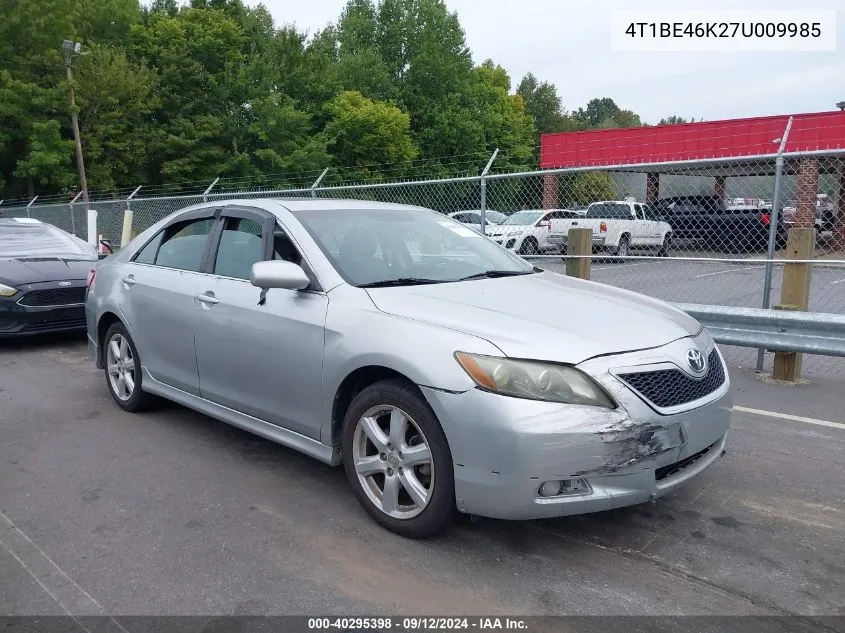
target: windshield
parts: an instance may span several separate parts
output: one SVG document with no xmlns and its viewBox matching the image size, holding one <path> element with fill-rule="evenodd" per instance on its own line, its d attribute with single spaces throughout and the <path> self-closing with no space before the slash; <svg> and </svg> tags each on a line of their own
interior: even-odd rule
<svg viewBox="0 0 845 633">
<path fill-rule="evenodd" d="M 513 214 L 506 219 L 501 225 L 528 225 L 537 221 L 542 217 L 543 213 L 542 211 L 521 211 Z"/>
<path fill-rule="evenodd" d="M 71 258 L 87 260 L 97 260 L 97 255 L 95 249 L 84 241 L 52 225 L 42 223 L 26 218 L 11 218 L 0 220 L 0 257 L 7 258 L 38 257 L 46 256 Z"/>
<path fill-rule="evenodd" d="M 493 222 L 499 224 L 503 222 L 507 218 L 504 214 L 497 211 L 489 210 L 485 210 L 485 217 L 489 222 Z"/>
<path fill-rule="evenodd" d="M 448 217 L 433 211 L 399 208 L 395 209 L 326 210 L 295 211 L 294 215 L 304 226 L 339 273 L 350 283 L 357 286 L 398 279 L 434 282 L 452 282 L 484 272 L 530 273 L 535 269 L 519 256 L 509 252 L 482 235 Z"/>
</svg>

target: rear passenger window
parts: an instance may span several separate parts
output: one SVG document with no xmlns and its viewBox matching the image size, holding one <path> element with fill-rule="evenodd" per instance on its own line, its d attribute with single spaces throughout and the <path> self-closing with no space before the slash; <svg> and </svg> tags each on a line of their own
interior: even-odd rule
<svg viewBox="0 0 845 633">
<path fill-rule="evenodd" d="M 155 265 L 183 270 L 199 272 L 202 266 L 202 261 L 207 239 L 214 224 L 214 218 L 205 218 L 178 223 L 165 230 L 163 238 L 154 261 Z"/>
<path fill-rule="evenodd" d="M 246 280 L 250 279 L 253 264 L 264 260 L 264 253 L 261 224 L 255 220 L 242 218 L 227 218 L 226 223 L 220 241 L 215 261 L 214 274 L 227 277 Z"/>
</svg>

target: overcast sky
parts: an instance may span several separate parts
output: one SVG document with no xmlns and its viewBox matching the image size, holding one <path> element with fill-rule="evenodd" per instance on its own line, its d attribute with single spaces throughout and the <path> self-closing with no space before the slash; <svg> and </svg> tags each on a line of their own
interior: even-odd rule
<svg viewBox="0 0 845 633">
<path fill-rule="evenodd" d="M 655 0 L 648 2 L 627 0 L 445 0 L 450 10 L 457 11 L 476 63 L 490 57 L 509 71 L 514 87 L 525 73 L 531 71 L 540 79 L 555 83 L 566 109 L 575 109 L 595 97 L 612 97 L 621 108 L 633 110 L 651 124 L 668 115 L 715 119 L 833 110 L 836 102 L 845 100 L 845 4 L 840 0 Z M 610 39 L 611 11 L 638 9 L 650 10 L 743 9 L 837 9 L 837 52 L 793 53 L 693 53 L 613 52 Z M 346 0 L 263 0 L 278 25 L 292 23 L 311 34 L 337 19 Z M 252 6 L 256 0 L 245 0 Z"/>
</svg>

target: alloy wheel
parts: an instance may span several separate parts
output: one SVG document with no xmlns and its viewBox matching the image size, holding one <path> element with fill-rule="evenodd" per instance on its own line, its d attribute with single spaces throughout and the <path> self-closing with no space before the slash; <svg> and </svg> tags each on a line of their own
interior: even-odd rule
<svg viewBox="0 0 845 633">
<path fill-rule="evenodd" d="M 109 340 L 106 352 L 106 362 L 110 386 L 116 397 L 123 402 L 128 401 L 133 395 L 135 387 L 135 362 L 129 342 L 121 333 L 115 333 Z"/>
<path fill-rule="evenodd" d="M 408 414 L 396 407 L 387 404 L 368 409 L 357 422 L 353 437 L 353 465 L 361 487 L 373 505 L 387 515 L 397 519 L 410 519 L 419 515 L 427 506 L 434 490 L 435 472 L 430 446 L 420 427 Z"/>
</svg>

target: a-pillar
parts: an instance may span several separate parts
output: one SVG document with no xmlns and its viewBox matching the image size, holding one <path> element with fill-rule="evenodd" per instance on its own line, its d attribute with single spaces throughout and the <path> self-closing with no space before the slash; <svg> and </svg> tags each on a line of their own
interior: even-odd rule
<svg viewBox="0 0 845 633">
<path fill-rule="evenodd" d="M 558 207 L 559 186 L 557 174 L 548 174 L 543 176 L 543 184 L 542 207 L 544 209 L 554 209 Z"/>
<path fill-rule="evenodd" d="M 799 175 L 797 208 L 794 228 L 814 228 L 818 189 L 819 173 L 819 162 L 816 157 L 801 158 Z"/>
<path fill-rule="evenodd" d="M 714 192 L 716 197 L 720 200 L 725 200 L 726 196 L 726 176 L 717 176 L 715 179 L 715 185 Z"/>
<path fill-rule="evenodd" d="M 658 172 L 648 172 L 646 180 L 646 204 L 651 205 L 656 205 L 659 199 L 660 175 Z"/>
</svg>

